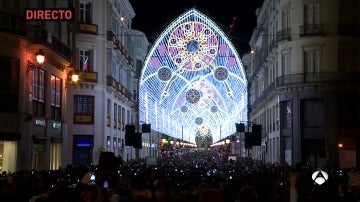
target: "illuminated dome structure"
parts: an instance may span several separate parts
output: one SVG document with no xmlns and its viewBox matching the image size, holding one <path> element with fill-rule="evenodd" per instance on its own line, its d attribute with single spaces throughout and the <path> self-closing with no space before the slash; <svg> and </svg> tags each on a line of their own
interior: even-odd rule
<svg viewBox="0 0 360 202">
<path fill-rule="evenodd" d="M 150 123 L 153 130 L 181 139 L 194 142 L 196 134 L 202 134 L 204 124 L 211 133 L 213 141 L 217 141 L 236 132 L 235 123 L 242 121 L 247 121 L 247 83 L 243 66 L 235 48 L 218 26 L 207 17 L 195 9 L 190 9 L 171 23 L 155 42 L 146 59 L 141 73 L 139 95 L 139 109 L 140 123 Z"/>
</svg>

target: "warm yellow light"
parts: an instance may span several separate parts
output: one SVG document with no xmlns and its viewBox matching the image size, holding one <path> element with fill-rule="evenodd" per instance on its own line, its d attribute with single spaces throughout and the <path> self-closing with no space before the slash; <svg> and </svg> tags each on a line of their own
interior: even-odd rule
<svg viewBox="0 0 360 202">
<path fill-rule="evenodd" d="M 174 141 L 171 140 L 170 143 L 171 145 L 174 144 Z"/>
<path fill-rule="evenodd" d="M 166 139 L 162 139 L 162 142 L 165 143 L 166 141 Z"/>
<path fill-rule="evenodd" d="M 43 49 L 39 49 L 39 50 L 36 54 L 36 59 L 39 65 L 42 65 L 45 61 L 45 56 L 42 50 Z"/>
<path fill-rule="evenodd" d="M 227 138 L 225 141 L 226 144 L 229 144 L 230 142 L 229 138 L 228 140 Z"/>
<path fill-rule="evenodd" d="M 343 148 L 343 144 L 341 143 L 339 143 L 338 146 L 339 148 Z"/>
<path fill-rule="evenodd" d="M 72 82 L 77 82 L 79 79 L 79 75 L 75 74 L 71 75 L 71 78 Z"/>
</svg>

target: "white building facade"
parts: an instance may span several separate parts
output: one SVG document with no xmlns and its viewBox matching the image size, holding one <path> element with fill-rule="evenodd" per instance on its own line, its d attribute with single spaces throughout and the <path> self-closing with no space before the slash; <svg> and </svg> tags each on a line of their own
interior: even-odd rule
<svg viewBox="0 0 360 202">
<path fill-rule="evenodd" d="M 250 42 L 252 52 L 247 57 L 253 58 L 247 72 L 250 84 L 250 99 L 251 109 L 250 118 L 252 122 L 262 124 L 262 146 L 253 147 L 251 151 L 252 157 L 273 163 L 287 163 L 292 165 L 298 162 L 306 162 L 312 166 L 328 165 L 346 167 L 358 165 L 359 150 L 356 145 L 359 141 L 355 134 L 359 134 L 359 127 L 355 125 L 359 119 L 359 85 L 358 81 L 360 68 L 359 33 L 360 17 L 359 19 L 360 3 L 355 0 L 332 0 L 328 1 L 312 0 L 265 0 L 261 8 L 257 10 L 257 24 Z"/>
<path fill-rule="evenodd" d="M 78 13 L 75 57 L 76 63 L 70 75 L 79 75 L 79 80 L 68 84 L 68 94 L 69 112 L 67 118 L 68 128 L 67 151 L 73 151 L 67 153 L 67 163 L 74 164 L 97 164 L 100 151 L 114 152 L 116 156 L 121 156 L 125 161 L 136 158 L 134 148 L 125 146 L 125 124 L 135 124 L 137 120 L 136 110 L 137 90 L 136 74 L 137 62 L 141 63 L 145 55 L 148 44 L 145 35 L 141 33 L 135 33 L 131 28 L 131 23 L 135 13 L 128 0 L 113 0 L 111 1 L 77 1 L 76 8 Z M 137 40 L 142 42 L 134 44 Z M 138 52 L 140 48 L 144 52 Z"/>
</svg>

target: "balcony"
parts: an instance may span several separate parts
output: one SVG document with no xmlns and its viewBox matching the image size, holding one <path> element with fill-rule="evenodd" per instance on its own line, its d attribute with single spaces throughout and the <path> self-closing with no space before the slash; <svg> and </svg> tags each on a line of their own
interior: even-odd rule
<svg viewBox="0 0 360 202">
<path fill-rule="evenodd" d="M 21 16 L 16 15 L 3 12 L 0 12 L 0 31 L 18 35 L 25 36 L 26 34 L 24 18 Z"/>
<path fill-rule="evenodd" d="M 271 40 L 269 44 L 268 49 L 269 53 L 271 53 L 273 49 L 277 47 L 277 41 L 275 40 Z"/>
<path fill-rule="evenodd" d="M 319 35 L 323 34 L 322 29 L 322 25 L 320 24 L 307 24 L 309 25 L 300 26 L 300 37 L 304 36 Z"/>
<path fill-rule="evenodd" d="M 250 80 L 253 80 L 255 76 L 259 73 L 260 69 L 263 67 L 265 62 L 266 62 L 266 58 L 268 57 L 269 52 L 267 50 L 263 49 L 264 50 L 256 53 L 255 52 L 254 61 L 254 70 L 250 77 Z"/>
<path fill-rule="evenodd" d="M 121 84 L 121 83 L 116 81 L 112 76 L 107 76 L 107 86 L 111 86 L 112 87 L 118 92 L 125 97 L 128 101 L 132 101 L 134 100 L 133 97 L 132 93 L 125 88 L 126 87 Z"/>
<path fill-rule="evenodd" d="M 98 25 L 92 24 L 91 23 L 79 22 L 78 27 L 78 32 L 81 33 L 88 34 L 97 35 L 98 33 Z"/>
<path fill-rule="evenodd" d="M 114 31 L 107 31 L 107 41 L 112 41 L 112 42 L 114 45 L 116 41 L 116 37 L 114 33 L 112 32 Z"/>
<path fill-rule="evenodd" d="M 275 82 L 272 82 L 262 93 L 260 96 L 261 97 L 256 98 L 256 99 L 252 105 L 253 110 L 254 109 L 266 98 L 276 90 L 276 87 Z"/>
<path fill-rule="evenodd" d="M 329 72 L 314 72 L 312 73 L 303 73 L 287 75 L 278 77 L 276 80 L 276 87 L 282 87 L 292 85 L 314 84 L 329 84 L 344 83 L 348 83 L 359 84 L 360 82 L 360 74 L 349 73 Z"/>
<path fill-rule="evenodd" d="M 300 85 L 309 85 L 320 84 L 324 85 L 333 84 L 344 84 L 348 83 L 355 84 L 360 84 L 360 73 L 353 74 L 355 73 L 349 73 L 327 72 L 314 72 L 312 73 L 303 73 L 287 75 L 278 77 L 275 82 L 273 82 L 263 91 L 259 97 L 257 97 L 251 105 L 252 109 L 256 109 L 263 101 L 279 88 L 287 86 Z"/>
<path fill-rule="evenodd" d="M 114 88 L 115 90 L 116 88 L 116 80 L 111 76 L 107 76 L 107 86 L 110 86 Z"/>
<path fill-rule="evenodd" d="M 93 83 L 97 83 L 97 72 L 90 72 L 80 71 L 79 74 L 79 82 L 86 82 Z"/>
<path fill-rule="evenodd" d="M 117 39 L 115 33 L 114 35 L 113 31 L 107 31 L 107 40 L 112 42 L 114 44 L 115 48 L 115 49 L 119 50 L 122 55 L 124 56 L 127 61 L 127 64 L 132 66 L 133 68 L 134 62 L 134 61 L 126 49 L 123 45 L 120 40 Z"/>
<path fill-rule="evenodd" d="M 49 48 L 69 61 L 70 61 L 71 49 L 64 43 L 63 42 L 52 35 L 50 36 L 48 32 L 44 27 L 40 26 L 33 26 L 33 31 L 29 33 L 28 37 L 36 43 L 40 43 Z"/>
<path fill-rule="evenodd" d="M 288 29 L 284 29 L 277 32 L 277 39 L 276 37 L 277 42 L 278 42 L 286 40 L 291 40 L 291 28 L 286 28 Z"/>
</svg>

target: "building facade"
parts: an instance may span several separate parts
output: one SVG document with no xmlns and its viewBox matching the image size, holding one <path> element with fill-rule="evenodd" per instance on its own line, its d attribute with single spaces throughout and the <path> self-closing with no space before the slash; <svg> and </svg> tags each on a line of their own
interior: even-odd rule
<svg viewBox="0 0 360 202">
<path fill-rule="evenodd" d="M 63 119 L 67 109 L 66 90 L 67 73 L 71 64 L 72 34 L 71 30 L 72 22 L 61 21 L 24 21 L 24 8 L 57 8 L 68 7 L 68 1 L 29 1 L 16 0 L 12 1 L 1 1 L 0 6 L 0 39 L 1 81 L 0 128 L 0 171 L 12 171 L 30 169 L 57 169 L 63 164 L 64 156 L 64 138 L 66 134 L 66 124 Z M 45 57 L 45 61 L 38 63 L 36 56 L 40 52 Z"/>
<path fill-rule="evenodd" d="M 131 28 L 131 20 L 135 15 L 129 1 L 27 1 L 19 0 L 0 2 L 0 37 L 1 83 L 3 87 L 0 92 L 2 99 L 0 106 L 0 171 L 10 171 L 34 169 L 39 170 L 57 169 L 69 164 L 78 165 L 97 164 L 100 151 L 110 151 L 126 160 L 135 158 L 135 150 L 130 147 L 126 147 L 124 143 L 124 129 L 126 124 L 136 123 L 138 119 L 136 104 L 138 83 L 137 76 L 147 51 L 148 43 L 144 34 Z M 75 12 L 75 21 L 24 21 L 24 8 L 70 8 L 73 7 Z M 39 51 L 45 56 L 45 62 L 41 64 L 37 62 L 36 57 Z"/>
<path fill-rule="evenodd" d="M 252 52 L 246 56 L 252 59 L 247 72 L 250 87 L 251 121 L 262 125 L 262 146 L 252 147 L 251 156 L 271 163 L 280 162 L 286 162 L 293 165 L 298 162 L 306 162 L 311 166 L 321 166 L 325 165 L 345 167 L 358 166 L 360 154 L 358 133 L 360 134 L 358 122 L 360 118 L 359 96 L 360 48 L 359 28 L 360 22 L 360 3 L 355 0 L 333 0 L 324 2 L 319 0 L 265 0 L 261 8 L 257 10 L 257 24 L 250 42 Z"/>
<path fill-rule="evenodd" d="M 68 88 L 68 94 L 69 112 L 66 118 L 68 125 L 68 137 L 67 142 L 68 150 L 66 162 L 72 164 L 97 164 L 100 151 L 110 151 L 126 160 L 134 159 L 136 154 L 134 148 L 125 146 L 125 124 L 135 124 L 137 120 L 136 104 L 137 100 L 137 82 L 136 73 L 146 53 L 148 43 L 144 34 L 131 29 L 131 23 L 135 13 L 128 0 L 113 0 L 111 1 L 76 1 L 77 20 L 76 47 L 75 52 L 76 64 L 71 74 L 79 76 L 79 80 L 70 84 Z M 139 49 L 144 50 L 139 53 Z"/>
</svg>

